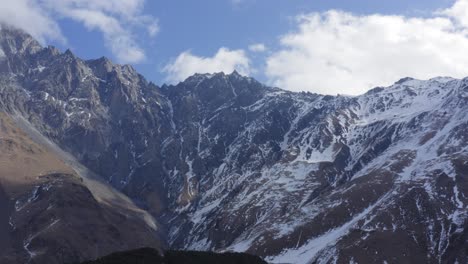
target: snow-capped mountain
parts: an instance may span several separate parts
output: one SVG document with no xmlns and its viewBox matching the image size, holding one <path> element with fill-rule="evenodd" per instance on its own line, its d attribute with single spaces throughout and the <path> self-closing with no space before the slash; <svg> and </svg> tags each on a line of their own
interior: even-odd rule
<svg viewBox="0 0 468 264">
<path fill-rule="evenodd" d="M 186 196 L 179 196 L 178 201 L 187 197 L 192 199 L 188 205 L 180 203 L 177 217 L 170 222 L 170 242 L 183 248 L 205 250 L 209 249 L 246 251 L 262 255 L 273 263 L 348 262 L 353 260 L 359 263 L 399 263 L 407 261 L 413 263 L 465 261 L 467 214 L 466 177 L 468 172 L 467 145 L 468 126 L 466 89 L 468 81 L 445 78 L 437 78 L 426 81 L 403 79 L 391 87 L 375 89 L 359 97 L 337 97 L 292 93 L 258 86 L 261 92 L 257 98 L 255 92 L 243 91 L 241 87 L 256 87 L 249 79 L 241 79 L 235 74 L 226 76 L 222 75 L 215 77 L 206 76 L 192 85 L 193 79 L 166 90 L 179 94 L 179 87 L 189 86 L 185 97 L 200 103 L 188 113 L 199 113 L 197 118 L 177 125 L 179 131 L 191 131 L 179 139 L 192 142 L 187 154 L 182 150 L 180 158 L 188 166 L 170 170 L 172 178 L 184 177 Z M 225 87 L 227 95 L 230 87 L 239 88 L 227 100 L 210 108 L 209 101 L 204 101 L 201 94 L 211 87 Z M 186 108 L 177 103 L 175 109 L 183 109 L 177 120 L 181 120 Z M 237 96 L 244 94 L 251 101 L 244 101 Z M 201 169 L 194 170 L 196 163 L 202 163 Z"/>
<path fill-rule="evenodd" d="M 29 138 L 50 140 L 64 160 L 91 174 L 117 193 L 131 197 L 130 205 L 142 210 L 137 218 L 164 231 L 168 245 L 172 248 L 223 251 L 246 251 L 263 257 L 271 263 L 438 263 L 464 263 L 468 261 L 468 110 L 468 79 L 436 78 L 425 81 L 405 78 L 387 88 L 376 88 L 361 96 L 326 96 L 308 93 L 296 93 L 269 87 L 237 73 L 197 74 L 178 84 L 160 87 L 148 82 L 130 66 L 115 65 L 107 59 L 82 60 L 69 51 L 63 53 L 52 47 L 42 47 L 27 34 L 3 27 L 0 36 L 0 107 L 7 116 L 38 133 L 29 132 Z M 90 190 L 99 201 L 100 190 Z"/>
</svg>

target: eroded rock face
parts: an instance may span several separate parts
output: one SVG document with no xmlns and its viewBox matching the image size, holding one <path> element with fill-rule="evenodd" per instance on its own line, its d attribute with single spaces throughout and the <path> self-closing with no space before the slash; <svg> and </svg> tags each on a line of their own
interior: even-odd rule
<svg viewBox="0 0 468 264">
<path fill-rule="evenodd" d="M 115 65 L 105 58 L 83 62 L 69 51 L 61 53 L 54 48 L 21 43 L 33 43 L 27 35 L 3 30 L 0 42 L 2 50 L 25 50 L 6 56 L 0 63 L 0 104 L 5 111 L 23 116 L 41 132 L 69 152 L 89 169 L 130 197 L 166 225 L 168 241 L 173 248 L 204 250 L 228 250 L 245 251 L 263 256 L 272 262 L 326 262 L 335 260 L 339 263 L 358 262 L 467 262 L 466 246 L 468 190 L 467 180 L 468 126 L 465 81 L 448 78 L 436 78 L 426 81 L 405 78 L 387 88 L 377 88 L 357 97 L 328 96 L 306 93 L 295 93 L 265 86 L 252 79 L 236 74 L 197 74 L 176 85 L 159 87 L 147 81 L 129 66 Z"/>
</svg>

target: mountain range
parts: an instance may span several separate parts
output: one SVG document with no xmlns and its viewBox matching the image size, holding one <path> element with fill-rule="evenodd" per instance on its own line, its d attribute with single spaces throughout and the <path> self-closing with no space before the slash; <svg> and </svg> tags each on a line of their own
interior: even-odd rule
<svg viewBox="0 0 468 264">
<path fill-rule="evenodd" d="M 148 81 L 131 66 L 115 64 L 105 57 L 91 60 L 80 59 L 69 50 L 62 52 L 52 46 L 44 47 L 26 33 L 3 24 L 0 34 L 0 211 L 0 243 L 0 263 L 68 263 L 93 259 L 117 251 L 146 247 L 157 248 L 160 252 L 169 249 L 226 252 L 245 252 L 257 255 L 272 263 L 468 263 L 468 79 L 438 77 L 428 80 L 405 78 L 388 87 L 377 87 L 360 96 L 332 96 L 303 92 L 299 93 L 266 86 L 252 78 L 233 73 L 196 74 L 175 85 L 156 85 Z"/>
</svg>

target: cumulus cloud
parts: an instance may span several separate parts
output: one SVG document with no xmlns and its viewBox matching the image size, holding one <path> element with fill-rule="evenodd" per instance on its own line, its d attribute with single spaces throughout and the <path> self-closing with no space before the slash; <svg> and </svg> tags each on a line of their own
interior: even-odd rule
<svg viewBox="0 0 468 264">
<path fill-rule="evenodd" d="M 105 1 L 85 0 L 16 0 L 3 3 L 0 9 L 0 21 L 11 24 L 25 30 L 44 43 L 45 39 L 65 40 L 56 20 L 65 18 L 70 19 L 83 24 L 87 29 L 100 31 L 103 35 L 106 45 L 116 57 L 119 62 L 126 63 L 138 63 L 145 59 L 145 55 L 144 50 L 137 44 L 135 31 L 139 29 L 145 30 L 150 37 L 154 37 L 159 31 L 158 22 L 154 17 L 143 14 L 144 0 L 109 0 Z"/>
<path fill-rule="evenodd" d="M 175 82 L 181 81 L 190 76 L 196 73 L 209 73 L 222 72 L 229 73 L 235 70 L 243 75 L 247 75 L 251 72 L 250 61 L 244 50 L 232 50 L 223 47 L 219 49 L 213 57 L 204 57 L 193 55 L 189 50 L 182 53 L 170 63 L 165 66 L 163 70 L 167 75 L 166 81 Z"/>
<path fill-rule="evenodd" d="M 258 43 L 250 45 L 249 45 L 248 49 L 253 52 L 262 52 L 266 51 L 266 46 L 262 43 Z"/>
<path fill-rule="evenodd" d="M 445 15 L 454 19 L 460 26 L 464 28 L 468 28 L 468 1 L 466 0 L 459 0 L 455 2 L 453 6 L 445 10 L 440 11 L 439 14 L 441 15 Z"/>
<path fill-rule="evenodd" d="M 439 12 L 428 18 L 382 15 L 371 15 L 361 16 L 334 10 L 322 13 L 313 13 L 301 15 L 296 18 L 298 29 L 280 37 L 281 48 L 268 57 L 266 63 L 266 74 L 272 84 L 294 91 L 310 91 L 325 94 L 360 94 L 375 86 L 388 85 L 405 76 L 425 79 L 437 76 L 463 77 L 468 75 L 468 54 L 465 49 L 468 45 L 468 0 L 459 0 L 450 8 Z"/>
</svg>

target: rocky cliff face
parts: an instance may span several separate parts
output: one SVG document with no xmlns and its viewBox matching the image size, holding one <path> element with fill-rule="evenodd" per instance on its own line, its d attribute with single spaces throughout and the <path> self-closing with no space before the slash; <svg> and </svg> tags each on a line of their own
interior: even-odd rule
<svg viewBox="0 0 468 264">
<path fill-rule="evenodd" d="M 252 79 L 236 74 L 197 74 L 176 85 L 159 87 L 147 81 L 130 66 L 115 65 L 105 58 L 83 61 L 68 51 L 62 53 L 52 47 L 43 48 L 28 35 L 3 27 L 0 38 L 0 46 L 4 55 L 0 59 L 0 106 L 10 115 L 19 116 L 66 152 L 88 172 L 127 195 L 141 208 L 159 220 L 166 231 L 168 243 L 174 248 L 202 250 L 224 250 L 245 251 L 263 256 L 273 263 L 380 262 L 409 262 L 447 263 L 467 261 L 468 148 L 468 121 L 466 116 L 468 99 L 468 79 L 439 78 L 423 81 L 406 78 L 387 88 L 376 88 L 358 97 L 332 96 L 289 92 L 265 86 Z"/>
<path fill-rule="evenodd" d="M 154 218 L 134 204 L 130 199 L 118 191 L 80 163 L 76 157 L 64 151 L 65 145 L 70 143 L 67 129 L 79 129 L 91 124 L 83 118 L 82 107 L 70 96 L 69 104 L 54 98 L 50 93 L 58 92 L 57 98 L 73 94 L 73 65 L 66 65 L 70 54 L 61 54 L 53 48 L 42 48 L 28 35 L 10 28 L 3 28 L 0 35 L 0 45 L 3 56 L 0 60 L 1 67 L 0 140 L 0 208 L 2 212 L 0 223 L 0 243 L 3 249 L 0 255 L 0 263 L 70 263 L 95 258 L 115 251 L 132 249 L 137 247 L 148 246 L 160 249 L 167 247 L 160 228 Z M 56 78 L 45 80 L 41 74 L 46 74 L 42 65 L 49 60 L 52 72 L 58 71 Z M 63 145 L 63 149 L 48 139 L 50 138 Z M 104 112 L 95 106 L 96 115 Z M 85 142 L 74 141 L 78 147 Z M 97 131 L 102 127 L 96 126 L 93 130 Z"/>
</svg>

